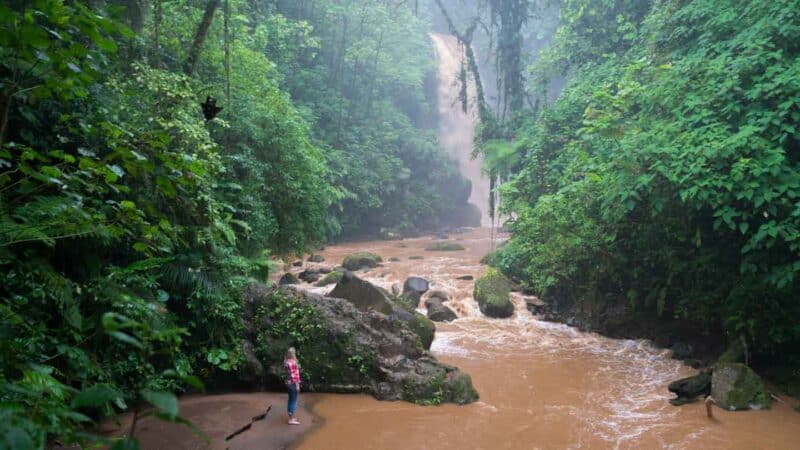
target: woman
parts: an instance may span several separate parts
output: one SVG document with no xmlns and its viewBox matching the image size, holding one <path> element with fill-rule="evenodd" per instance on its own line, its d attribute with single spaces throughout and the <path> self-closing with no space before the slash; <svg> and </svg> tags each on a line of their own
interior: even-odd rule
<svg viewBox="0 0 800 450">
<path fill-rule="evenodd" d="M 284 366 L 287 376 L 286 382 L 288 389 L 288 398 L 287 411 L 289 420 L 288 421 L 288 425 L 298 425 L 301 423 L 294 416 L 297 408 L 298 396 L 300 389 L 300 381 L 299 367 L 296 356 L 296 352 L 294 347 L 290 347 L 287 351 L 284 362 Z"/>
</svg>

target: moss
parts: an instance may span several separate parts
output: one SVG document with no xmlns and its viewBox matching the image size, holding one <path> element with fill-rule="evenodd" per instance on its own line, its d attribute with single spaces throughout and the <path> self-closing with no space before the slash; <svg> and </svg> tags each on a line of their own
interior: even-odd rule
<svg viewBox="0 0 800 450">
<path fill-rule="evenodd" d="M 431 251 L 460 251 L 465 250 L 464 246 L 456 243 L 450 242 L 440 242 L 436 242 L 429 245 L 424 250 Z"/>
<path fill-rule="evenodd" d="M 422 256 L 415 255 L 413 256 L 409 256 L 408 260 L 421 260 L 425 258 Z"/>
<path fill-rule="evenodd" d="M 319 287 L 326 286 L 332 284 L 338 283 L 341 279 L 343 275 L 343 271 L 339 270 L 334 270 L 327 274 L 320 280 L 315 285 Z"/>
<path fill-rule="evenodd" d="M 435 332 L 435 326 L 433 322 L 423 315 L 417 312 L 414 312 L 414 316 L 408 323 L 409 328 L 419 336 L 424 349 L 429 349 L 433 341 Z"/>
<path fill-rule="evenodd" d="M 737 410 L 748 409 L 752 405 L 759 409 L 770 408 L 771 397 L 762 380 L 752 369 L 741 363 L 716 364 L 712 378 L 712 396 L 724 409 Z"/>
<path fill-rule="evenodd" d="M 342 265 L 345 269 L 353 271 L 366 267 L 372 268 L 377 266 L 383 260 L 380 256 L 376 254 L 368 252 L 357 252 L 344 258 Z"/>
<path fill-rule="evenodd" d="M 436 405 L 441 404 L 445 397 L 445 375 L 443 372 L 426 379 L 422 378 L 408 379 L 403 383 L 403 400 L 422 405 Z"/>
<path fill-rule="evenodd" d="M 473 294 L 475 299 L 478 303 L 482 313 L 490 317 L 503 318 L 511 316 L 514 310 L 513 305 L 510 300 L 510 283 L 498 270 L 489 268 L 483 277 L 476 280 Z"/>
</svg>

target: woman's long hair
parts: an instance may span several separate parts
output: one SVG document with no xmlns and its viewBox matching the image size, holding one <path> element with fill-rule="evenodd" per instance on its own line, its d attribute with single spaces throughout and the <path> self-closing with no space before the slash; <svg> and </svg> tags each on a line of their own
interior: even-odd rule
<svg viewBox="0 0 800 450">
<path fill-rule="evenodd" d="M 289 347 L 287 351 L 285 356 L 285 360 L 294 359 L 296 360 L 296 351 L 294 347 Z"/>
</svg>

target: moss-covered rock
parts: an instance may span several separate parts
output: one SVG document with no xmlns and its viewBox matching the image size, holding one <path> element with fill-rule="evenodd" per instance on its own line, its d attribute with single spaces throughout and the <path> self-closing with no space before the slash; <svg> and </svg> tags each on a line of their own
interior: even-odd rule
<svg viewBox="0 0 800 450">
<path fill-rule="evenodd" d="M 256 388 L 280 387 L 284 376 L 282 364 L 283 354 L 290 344 L 297 348 L 304 381 L 304 388 L 310 391 L 327 392 L 357 392 L 370 393 L 379 399 L 412 401 L 423 404 L 434 404 L 443 402 L 468 403 L 478 399 L 468 375 L 459 372 L 457 368 L 441 364 L 421 347 L 418 331 L 413 331 L 411 326 L 418 327 L 432 337 L 431 329 L 425 322 L 407 313 L 412 319 L 406 321 L 369 309 L 363 312 L 345 299 L 324 297 L 293 287 L 275 289 L 256 284 L 245 289 L 243 319 L 246 331 L 245 338 L 255 343 L 255 354 L 265 370 L 265 376 L 254 380 L 252 374 L 246 379 L 241 373 L 239 381 Z"/>
<path fill-rule="evenodd" d="M 752 369 L 742 363 L 719 363 L 714 368 L 711 383 L 711 395 L 720 407 L 730 410 L 759 409 L 769 408 L 771 401 L 771 397 L 762 380 Z"/>
<path fill-rule="evenodd" d="M 422 256 L 417 255 L 413 255 L 408 257 L 409 260 L 421 260 L 425 258 Z"/>
<path fill-rule="evenodd" d="M 513 314 L 514 308 L 510 300 L 510 282 L 500 272 L 495 269 L 489 268 L 484 275 L 476 280 L 473 293 L 474 299 L 478 302 L 481 312 L 485 315 L 490 317 L 501 318 L 509 317 Z"/>
<path fill-rule="evenodd" d="M 326 286 L 337 283 L 341 280 L 344 273 L 344 270 L 333 270 L 327 274 L 321 279 L 316 283 L 316 286 L 321 287 Z"/>
<path fill-rule="evenodd" d="M 745 350 L 744 345 L 741 339 L 734 339 L 730 344 L 724 353 L 718 358 L 717 363 L 739 363 L 745 361 Z"/>
<path fill-rule="evenodd" d="M 427 365 L 423 362 L 417 376 L 407 377 L 403 384 L 403 400 L 423 405 L 434 405 L 446 402 L 461 404 L 467 404 L 478 400 L 479 396 L 472 384 L 470 376 L 451 367 L 443 365 L 437 366 Z"/>
<path fill-rule="evenodd" d="M 460 251 L 465 250 L 465 247 L 460 244 L 452 242 L 440 241 L 442 242 L 435 242 L 430 244 L 426 246 L 425 250 L 430 251 Z"/>
<path fill-rule="evenodd" d="M 300 280 L 293 274 L 289 272 L 287 272 L 279 279 L 278 284 L 282 286 L 285 285 L 299 284 Z"/>
<path fill-rule="evenodd" d="M 415 311 L 413 318 L 408 322 L 409 328 L 417 334 L 420 338 L 423 348 L 427 350 L 431 348 L 435 333 L 435 326 L 433 322 L 425 316 Z"/>
<path fill-rule="evenodd" d="M 356 252 L 344 258 L 342 265 L 346 270 L 356 271 L 363 268 L 372 268 L 377 267 L 378 264 L 382 262 L 382 258 L 376 254 L 368 252 Z"/>
</svg>

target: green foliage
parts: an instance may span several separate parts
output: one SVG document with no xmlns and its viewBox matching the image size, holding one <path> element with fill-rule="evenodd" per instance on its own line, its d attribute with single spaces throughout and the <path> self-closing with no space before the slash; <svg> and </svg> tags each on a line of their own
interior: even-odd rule
<svg viewBox="0 0 800 450">
<path fill-rule="evenodd" d="M 800 116 L 799 21 L 797 1 L 757 2 L 714 1 L 594 2 L 564 2 L 559 29 L 550 48 L 532 71 L 544 78 L 568 69 L 573 77 L 560 97 L 519 128 L 516 145 L 526 153 L 510 182 L 501 187 L 504 211 L 516 215 L 511 242 L 494 259 L 505 272 L 542 294 L 576 299 L 592 296 L 664 317 L 702 321 L 710 328 L 720 326 L 733 336 L 745 335 L 759 358 L 786 354 L 800 342 L 799 280 L 800 220 L 796 204 L 800 195 L 800 134 L 795 125 Z"/>
</svg>

